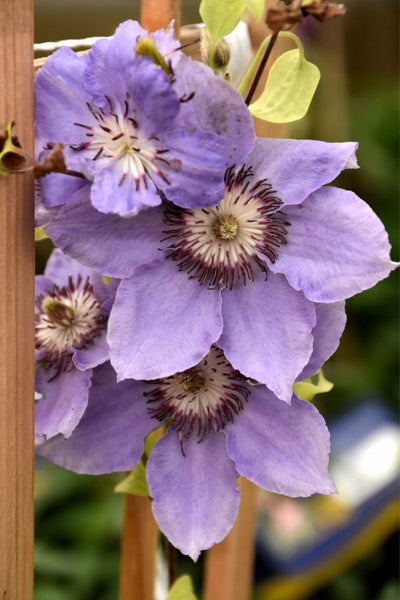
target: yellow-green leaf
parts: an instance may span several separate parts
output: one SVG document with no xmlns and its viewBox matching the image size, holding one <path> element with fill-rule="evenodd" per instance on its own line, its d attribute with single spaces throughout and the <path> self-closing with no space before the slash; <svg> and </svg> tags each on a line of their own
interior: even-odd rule
<svg viewBox="0 0 400 600">
<path fill-rule="evenodd" d="M 152 448 L 156 442 L 156 438 L 154 430 L 147 435 L 147 436 L 145 440 L 144 449 L 144 457 L 143 457 L 145 461 L 146 462 L 150 456 L 150 455 Z"/>
<path fill-rule="evenodd" d="M 43 227 L 35 227 L 35 242 L 41 241 L 45 239 L 48 239 L 48 237 Z"/>
<path fill-rule="evenodd" d="M 183 575 L 176 580 L 170 590 L 166 599 L 167 600 L 198 600 L 194 593 L 193 588 L 192 581 L 189 575 Z"/>
<path fill-rule="evenodd" d="M 262 18 L 264 14 L 265 6 L 265 0 L 245 0 L 246 8 L 248 9 L 252 16 L 255 21 L 260 21 Z"/>
<path fill-rule="evenodd" d="M 148 496 L 149 492 L 146 479 L 145 471 L 145 467 L 142 462 L 139 462 L 137 466 L 133 469 L 127 477 L 114 488 L 114 492 L 119 493 L 127 493 L 135 495 L 144 496 Z"/>
<path fill-rule="evenodd" d="M 266 121 L 277 123 L 288 123 L 302 118 L 306 114 L 320 79 L 320 73 L 318 67 L 306 60 L 300 42 L 296 41 L 300 48 L 286 52 L 277 59 L 271 68 L 264 91 L 256 101 L 248 107 L 251 113 L 256 117 Z"/>
<path fill-rule="evenodd" d="M 321 393 L 326 393 L 330 391 L 333 387 L 333 383 L 328 381 L 325 377 L 321 368 L 312 377 L 303 381 L 295 383 L 293 386 L 294 391 L 300 399 L 309 401 L 313 400 L 314 396 Z"/>
<path fill-rule="evenodd" d="M 230 33 L 238 24 L 245 6 L 244 0 L 202 0 L 199 11 L 205 25 L 209 31 L 215 46 L 221 38 Z"/>
</svg>

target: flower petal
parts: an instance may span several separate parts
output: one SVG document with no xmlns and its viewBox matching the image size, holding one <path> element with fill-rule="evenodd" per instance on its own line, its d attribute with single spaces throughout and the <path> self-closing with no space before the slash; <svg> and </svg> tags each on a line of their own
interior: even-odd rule
<svg viewBox="0 0 400 600">
<path fill-rule="evenodd" d="M 45 276 L 52 280 L 55 285 L 56 283 L 59 287 L 68 286 L 68 277 L 72 277 L 75 283 L 78 277 L 81 276 L 84 282 L 88 276 L 90 278 L 92 274 L 92 270 L 84 266 L 66 255 L 60 250 L 60 249 L 55 248 L 49 258 L 46 265 L 45 272 Z"/>
<path fill-rule="evenodd" d="M 89 185 L 75 194 L 73 203 L 63 208 L 56 217 L 45 224 L 46 231 L 56 245 L 75 259 L 101 273 L 113 277 L 129 277 L 137 266 L 150 262 L 159 256 L 158 246 L 161 238 L 163 212 L 160 208 L 156 208 L 143 211 L 134 218 L 124 218 L 114 215 L 105 215 L 94 209 L 88 201 Z"/>
<path fill-rule="evenodd" d="M 78 369 L 84 371 L 90 368 L 96 367 L 109 359 L 109 349 L 106 337 L 106 333 L 104 330 L 100 335 L 93 339 L 91 343 L 82 349 L 72 348 L 73 352 L 73 362 Z"/>
<path fill-rule="evenodd" d="M 67 440 L 59 436 L 55 437 L 41 445 L 37 450 L 41 455 L 59 465 L 78 473 L 99 474 L 132 469 L 139 461 L 143 452 L 145 436 L 159 424 L 147 414 L 146 402 L 143 396 L 144 384 L 132 380 L 117 384 L 115 380 L 115 373 L 107 363 L 97 368 L 94 372 L 88 407 L 79 425 Z"/>
<path fill-rule="evenodd" d="M 89 113 L 86 103 L 89 99 L 84 92 L 83 85 L 83 75 L 88 55 L 79 56 L 69 48 L 62 47 L 49 57 L 36 75 L 35 86 L 35 122 L 38 139 L 69 144 L 79 144 L 83 137 L 81 128 L 73 125 L 78 122 L 85 124 L 88 120 Z M 38 152 L 44 148 L 37 148 Z"/>
<path fill-rule="evenodd" d="M 160 67 L 152 62 L 151 58 L 144 56 L 137 56 L 134 63 L 126 72 L 126 76 L 128 83 L 128 90 L 129 94 L 132 99 L 132 104 L 135 109 L 135 117 L 138 121 L 140 134 L 150 136 L 154 134 L 158 135 L 170 128 L 180 109 L 180 102 L 169 77 Z"/>
<path fill-rule="evenodd" d="M 291 224 L 287 237 L 287 245 L 280 248 L 278 259 L 269 267 L 275 272 L 284 273 L 290 283 L 295 289 L 303 291 L 307 298 L 316 302 L 333 302 L 344 299 L 375 285 L 379 281 L 387 277 L 398 264 L 390 261 L 390 246 L 387 234 L 382 223 L 369 206 L 352 192 L 332 187 L 327 187 L 319 190 L 306 199 L 302 205 L 285 209 L 287 219 Z"/>
<path fill-rule="evenodd" d="M 96 299 L 100 304 L 103 310 L 107 313 L 109 313 L 115 300 L 115 296 L 120 280 L 113 278 L 109 278 L 107 282 L 104 279 L 98 272 L 92 271 L 91 280 L 93 286 L 94 292 Z"/>
<path fill-rule="evenodd" d="M 88 188 L 88 181 L 80 177 L 75 177 L 58 173 L 51 173 L 40 180 L 40 200 L 42 205 L 47 208 L 50 208 L 63 205 L 70 200 L 79 189 L 84 187 Z"/>
<path fill-rule="evenodd" d="M 152 181 L 148 179 L 148 188 L 144 187 L 141 181 L 138 187 L 136 181 L 130 173 L 125 172 L 120 164 L 115 163 L 105 168 L 95 174 L 93 185 L 91 187 L 90 198 L 93 205 L 97 210 L 103 213 L 114 213 L 125 217 L 127 216 L 131 217 L 136 215 L 140 210 L 161 204 L 161 199 Z"/>
<path fill-rule="evenodd" d="M 74 368 L 69 371 L 63 371 L 50 382 L 55 373 L 54 369 L 45 369 L 41 368 L 36 370 L 35 391 L 44 396 L 35 404 L 35 440 L 39 443 L 56 435 L 60 434 L 66 438 L 70 436 L 80 420 L 86 409 L 92 374 L 91 370 L 83 372 Z"/>
<path fill-rule="evenodd" d="M 345 302 L 337 302 L 328 304 L 316 303 L 314 305 L 317 319 L 316 324 L 312 331 L 314 341 L 312 355 L 307 365 L 303 370 L 301 374 L 297 377 L 297 381 L 301 381 L 310 377 L 329 359 L 336 350 L 345 327 L 346 321 Z"/>
<path fill-rule="evenodd" d="M 119 25 L 111 39 L 99 39 L 87 54 L 87 65 L 84 75 L 84 81 L 85 89 L 91 100 L 104 109 L 108 109 L 108 102 L 105 95 L 115 102 L 119 100 L 123 102 L 127 91 L 127 84 L 125 74 L 126 67 L 133 64 L 135 60 L 134 49 L 138 36 L 143 37 L 148 33 L 136 21 L 128 20 Z"/>
<path fill-rule="evenodd" d="M 155 42 L 158 50 L 163 57 L 168 60 L 171 60 L 174 65 L 177 58 L 182 55 L 182 52 L 175 50 L 181 46 L 179 40 L 175 37 L 174 28 L 174 21 L 172 20 L 167 27 L 164 27 L 151 33 L 150 32 L 150 36 Z"/>
<path fill-rule="evenodd" d="M 119 380 L 129 378 L 149 380 L 168 376 L 186 369 L 198 363 L 208 352 L 212 344 L 219 338 L 222 328 L 221 303 L 220 293 L 216 290 L 209 290 L 179 271 L 172 260 L 163 258 L 136 270 L 132 277 L 121 282 L 109 320 L 108 337 L 111 361 L 118 375 Z"/>
<path fill-rule="evenodd" d="M 46 277 L 41 275 L 39 275 L 35 277 L 35 298 L 37 298 L 41 296 L 45 297 L 48 293 L 52 289 L 54 285 L 53 281 Z"/>
<path fill-rule="evenodd" d="M 154 446 L 147 464 L 147 478 L 150 494 L 153 499 L 152 510 L 161 530 L 175 547 L 196 561 L 201 551 L 222 540 L 233 526 L 238 510 L 240 494 L 235 482 L 236 473 L 233 463 L 227 456 L 223 435 L 212 432 L 200 443 L 192 438 L 183 441 L 183 455 L 177 432 L 170 430 Z"/>
<path fill-rule="evenodd" d="M 246 164 L 252 166 L 257 180 L 267 178 L 284 205 L 299 204 L 313 192 L 337 177 L 343 169 L 356 167 L 355 153 L 358 144 L 353 142 L 339 143 L 329 143 L 311 140 L 289 140 L 257 138 L 253 152 L 246 158 Z"/>
<path fill-rule="evenodd" d="M 247 376 L 267 385 L 280 399 L 290 402 L 292 395 L 292 386 L 296 378 L 307 363 L 311 355 L 313 340 L 311 331 L 315 324 L 315 312 L 313 304 L 306 300 L 303 294 L 295 292 L 282 277 L 269 273 L 267 282 L 260 276 L 247 285 L 223 291 L 223 316 L 224 326 L 223 333 L 217 344 L 221 347 L 232 366 Z"/>
<path fill-rule="evenodd" d="M 214 205 L 224 196 L 225 151 L 226 145 L 225 140 L 212 133 L 207 133 L 199 129 L 182 129 L 172 131 L 162 136 L 161 141 L 170 151 L 168 155 L 169 166 L 164 169 L 167 174 L 168 183 L 158 178 L 157 183 L 158 187 L 163 190 L 169 200 L 180 206 L 190 208 L 197 208 Z"/>
<path fill-rule="evenodd" d="M 315 493 L 330 494 L 335 492 L 336 488 L 327 470 L 330 446 L 329 434 L 323 419 L 314 406 L 307 402 L 299 400 L 294 396 L 290 405 L 280 401 L 264 386 L 254 386 L 245 408 L 236 418 L 233 424 L 229 424 L 224 430 L 226 436 L 228 454 L 234 461 L 238 472 L 262 488 L 277 493 L 295 497 L 299 496 L 304 497 Z"/>
<path fill-rule="evenodd" d="M 201 127 L 204 131 L 216 133 L 226 141 L 225 166 L 240 163 L 253 148 L 255 139 L 252 117 L 240 94 L 235 91 L 230 84 L 214 74 L 210 68 L 185 56 L 181 56 L 175 68 L 177 74 L 175 88 L 180 97 L 196 92 L 191 100 L 182 104 L 180 112 L 176 120 L 176 124 L 186 127 Z"/>
</svg>

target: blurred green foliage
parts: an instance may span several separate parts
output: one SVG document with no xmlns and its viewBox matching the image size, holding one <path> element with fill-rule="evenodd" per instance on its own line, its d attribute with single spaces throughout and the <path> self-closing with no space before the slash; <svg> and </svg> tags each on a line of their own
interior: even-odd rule
<svg viewBox="0 0 400 600">
<path fill-rule="evenodd" d="M 49 464 L 45 461 L 40 461 L 37 466 L 35 511 L 36 515 L 35 572 L 35 600 L 115 600 L 118 595 L 118 574 L 120 539 L 122 516 L 122 497 L 118 494 L 113 494 L 113 489 L 120 475 L 99 477 L 81 476 Z"/>
</svg>

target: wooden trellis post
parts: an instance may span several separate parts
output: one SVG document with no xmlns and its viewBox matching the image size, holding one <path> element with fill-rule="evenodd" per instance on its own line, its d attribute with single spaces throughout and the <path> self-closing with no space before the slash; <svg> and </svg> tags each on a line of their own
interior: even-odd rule
<svg viewBox="0 0 400 600">
<path fill-rule="evenodd" d="M 206 570 L 204 600 L 250 600 L 253 582 L 254 540 L 256 509 L 256 495 L 257 489 L 255 485 L 243 478 L 239 478 L 238 483 L 241 494 L 241 499 L 238 516 L 233 528 L 226 538 L 220 543 L 214 546 L 207 552 L 206 561 Z"/>
<path fill-rule="evenodd" d="M 34 232 L 33 209 L 33 180 L 31 174 L 0 176 L 0 282 L 0 536 L 0 599 L 5 600 L 31 600 L 33 593 L 33 408 L 34 386 Z M 15 133 L 26 151 L 33 153 L 33 0 L 0 0 L 0 130 L 12 119 L 16 122 Z"/>
</svg>

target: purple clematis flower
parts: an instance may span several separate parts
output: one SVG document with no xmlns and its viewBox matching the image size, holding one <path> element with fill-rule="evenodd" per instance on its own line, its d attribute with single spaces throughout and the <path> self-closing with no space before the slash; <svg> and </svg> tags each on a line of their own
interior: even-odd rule
<svg viewBox="0 0 400 600">
<path fill-rule="evenodd" d="M 93 206 L 101 212 L 123 215 L 134 215 L 144 208 L 160 205 L 162 194 L 177 205 L 191 208 L 216 204 L 223 194 L 226 165 L 242 160 L 254 145 L 254 134 L 251 116 L 240 95 L 226 82 L 220 79 L 206 66 L 193 61 L 178 51 L 172 28 L 150 34 L 160 53 L 165 55 L 165 68 L 157 64 L 148 56 L 134 53 L 138 40 L 148 35 L 137 22 L 127 21 L 119 26 L 112 38 L 99 40 L 86 55 L 78 56 L 67 48 L 62 48 L 52 55 L 38 73 L 35 87 L 37 150 L 39 154 L 57 141 L 64 143 L 68 169 L 91 181 L 90 199 Z M 69 203 L 71 176 L 49 175 L 43 185 L 45 202 L 48 206 Z M 46 185 L 51 186 L 53 194 L 46 193 Z M 50 185 L 54 178 L 58 184 Z"/>
<path fill-rule="evenodd" d="M 109 350 L 106 338 L 106 328 L 109 312 L 115 295 L 116 281 L 106 285 L 100 276 L 63 254 L 60 250 L 56 249 L 49 258 L 44 276 L 36 276 L 36 322 L 35 329 L 36 351 L 36 390 L 38 397 L 35 413 L 36 425 L 35 439 L 37 443 L 56 435 L 70 436 L 86 409 L 92 376 L 95 368 L 109 359 Z"/>
<path fill-rule="evenodd" d="M 291 405 L 281 402 L 263 385 L 251 386 L 243 376 L 231 366 L 219 348 L 213 346 L 209 353 L 194 367 L 166 378 L 150 382 L 129 380 L 115 383 L 115 375 L 109 365 L 99 366 L 94 374 L 87 410 L 70 437 L 66 439 L 59 435 L 41 444 L 37 449 L 41 455 L 64 467 L 79 473 L 98 474 L 131 469 L 142 458 L 144 437 L 167 419 L 169 424 L 167 432 L 154 446 L 147 464 L 147 477 L 154 515 L 161 530 L 181 552 L 196 560 L 201 551 L 222 540 L 234 524 L 241 496 L 234 480 L 240 474 L 264 489 L 291 496 L 308 496 L 315 493 L 330 494 L 337 490 L 328 472 L 329 434 L 323 419 L 314 406 L 293 396 Z"/>
<path fill-rule="evenodd" d="M 367 204 L 350 191 L 325 186 L 345 168 L 355 166 L 356 144 L 289 140 L 259 139 L 244 164 L 226 170 L 224 196 L 216 207 L 185 209 L 169 204 L 143 212 L 133 219 L 120 219 L 95 212 L 89 202 L 89 185 L 83 185 L 72 194 L 70 204 L 51 216 L 42 215 L 42 222 L 55 243 L 76 259 L 108 275 L 122 278 L 110 317 L 108 336 L 111 362 L 120 378 L 154 379 L 184 371 L 199 362 L 207 353 L 212 344 L 219 346 L 235 369 L 264 384 L 279 398 L 290 402 L 293 381 L 304 377 L 304 370 L 314 352 L 318 320 L 325 319 L 341 333 L 342 321 L 335 316 L 344 299 L 371 286 L 388 275 L 397 265 L 389 260 L 390 245 L 383 225 Z"/>
</svg>

